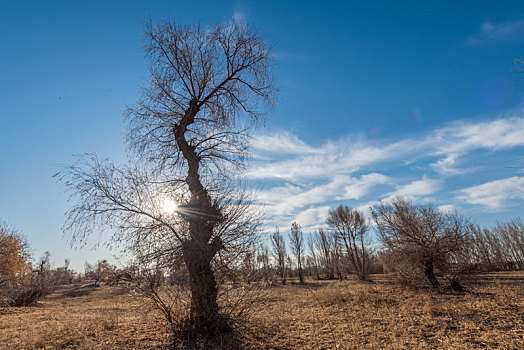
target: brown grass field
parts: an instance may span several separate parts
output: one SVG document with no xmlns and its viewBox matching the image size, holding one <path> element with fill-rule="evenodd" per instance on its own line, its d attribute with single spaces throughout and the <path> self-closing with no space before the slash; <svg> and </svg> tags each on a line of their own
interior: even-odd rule
<svg viewBox="0 0 524 350">
<path fill-rule="evenodd" d="M 311 281 L 305 286 L 295 285 L 261 287 L 257 302 L 250 303 L 248 312 L 236 329 L 243 349 L 398 349 L 403 348 L 426 349 L 440 348 L 449 349 L 524 349 L 524 272 L 482 274 L 476 281 L 468 284 L 466 293 L 439 293 L 428 290 L 410 290 L 397 285 L 386 275 L 373 275 L 374 282 L 365 284 L 350 280 L 341 282 Z M 86 284 L 61 287 L 34 307 L 14 308 L 0 308 L 0 349 L 168 349 L 173 341 L 163 322 L 162 317 L 142 299 L 122 287 L 116 286 L 95 287 Z"/>
</svg>

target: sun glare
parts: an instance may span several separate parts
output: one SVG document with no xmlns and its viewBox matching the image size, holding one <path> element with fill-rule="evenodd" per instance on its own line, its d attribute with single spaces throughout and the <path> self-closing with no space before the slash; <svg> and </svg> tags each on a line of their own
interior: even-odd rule
<svg viewBox="0 0 524 350">
<path fill-rule="evenodd" d="M 173 214 L 178 208 L 178 207 L 177 203 L 171 200 L 167 199 L 165 199 L 162 204 L 161 207 L 162 212 L 166 214 Z"/>
</svg>

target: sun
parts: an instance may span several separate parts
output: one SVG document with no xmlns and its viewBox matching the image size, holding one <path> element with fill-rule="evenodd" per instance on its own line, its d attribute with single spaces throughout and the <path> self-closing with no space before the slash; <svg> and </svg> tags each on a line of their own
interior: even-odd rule
<svg viewBox="0 0 524 350">
<path fill-rule="evenodd" d="M 164 199 L 161 205 L 161 209 L 163 213 L 168 214 L 172 214 L 177 211 L 178 207 L 177 203 L 175 201 L 168 199 Z"/>
</svg>

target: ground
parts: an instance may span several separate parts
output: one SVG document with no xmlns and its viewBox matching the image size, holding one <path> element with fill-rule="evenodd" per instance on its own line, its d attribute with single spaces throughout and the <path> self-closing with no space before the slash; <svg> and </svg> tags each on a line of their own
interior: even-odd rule
<svg viewBox="0 0 524 350">
<path fill-rule="evenodd" d="M 350 349 L 447 348 L 451 349 L 482 348 L 524 349 L 524 272 L 514 273 L 485 274 L 467 285 L 467 293 L 436 292 L 429 290 L 410 290 L 394 284 L 390 276 L 374 275 L 372 283 L 359 283 L 353 280 L 339 282 L 311 281 L 305 286 L 295 285 L 261 287 L 256 293 L 257 301 L 249 303 L 242 320 L 236 326 L 243 349 Z M 120 286 L 96 286 L 82 284 L 62 287 L 34 307 L 0 309 L 0 349 L 167 349 L 173 341 L 163 323 L 161 316 L 141 297 Z"/>
</svg>

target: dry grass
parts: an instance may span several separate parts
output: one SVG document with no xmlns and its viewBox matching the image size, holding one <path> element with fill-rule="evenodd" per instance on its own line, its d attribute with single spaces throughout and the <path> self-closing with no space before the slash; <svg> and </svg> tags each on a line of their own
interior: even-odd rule
<svg viewBox="0 0 524 350">
<path fill-rule="evenodd" d="M 362 284 L 355 281 L 333 282 L 310 282 L 307 286 L 291 285 L 264 288 L 248 319 L 239 330 L 245 348 L 254 349 L 386 349 L 409 348 L 423 349 L 432 348 L 487 348 L 524 349 L 524 273 L 484 274 L 477 283 L 468 285 L 469 292 L 463 294 L 408 290 L 395 285 L 386 276 L 374 276 L 374 283 Z M 0 348 L 17 349 L 58 349 L 69 348 L 92 349 L 161 349 L 170 347 L 170 337 L 157 313 L 150 309 L 144 301 L 131 296 L 119 287 L 104 286 L 97 288 L 86 286 L 68 286 L 60 289 L 36 307 L 0 309 Z"/>
<path fill-rule="evenodd" d="M 147 304 L 128 294 L 126 290 L 120 287 L 105 286 L 97 287 L 86 285 L 65 286 L 56 291 L 37 306 L 33 307 L 13 308 L 0 309 L 0 348 L 17 349 L 165 349 L 169 343 L 169 335 L 165 329 L 161 318 L 147 307 Z"/>
<path fill-rule="evenodd" d="M 257 342 L 258 348 L 299 349 L 357 349 L 361 348 L 384 349 L 414 348 L 418 349 L 439 348 L 491 348 L 524 349 L 524 274 L 514 274 L 482 275 L 483 283 L 469 287 L 470 293 L 463 294 L 408 290 L 392 284 L 382 276 L 374 276 L 375 283 L 363 284 L 352 281 L 312 285 L 308 287 L 292 286 L 279 288 L 254 317 L 253 322 L 257 327 L 250 336 L 250 341 Z"/>
</svg>

